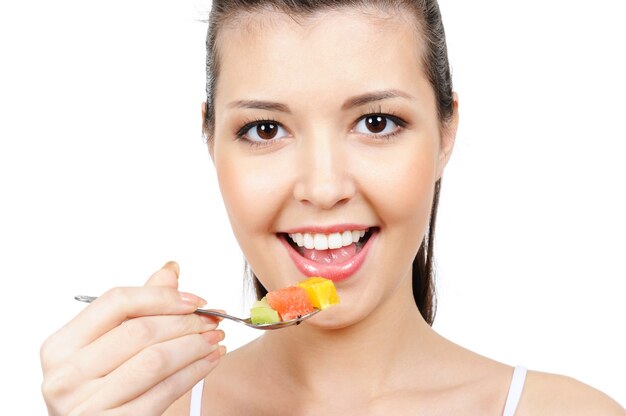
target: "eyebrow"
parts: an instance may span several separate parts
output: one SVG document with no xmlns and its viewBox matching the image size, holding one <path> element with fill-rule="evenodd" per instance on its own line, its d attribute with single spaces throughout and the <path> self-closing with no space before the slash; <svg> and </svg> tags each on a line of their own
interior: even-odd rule
<svg viewBox="0 0 626 416">
<path fill-rule="evenodd" d="M 244 108 L 265 110 L 282 112 L 291 114 L 291 112 L 288 106 L 284 104 L 276 102 L 265 101 L 257 100 L 240 100 L 232 102 L 227 106 L 230 108 Z"/>
<path fill-rule="evenodd" d="M 341 107 L 342 110 L 346 110 L 366 104 L 387 99 L 400 97 L 408 99 L 413 99 L 412 96 L 400 90 L 394 89 L 389 89 L 361 94 L 347 99 Z M 227 105 L 230 108 L 239 108 L 256 109 L 281 112 L 291 114 L 291 111 L 287 105 L 277 102 L 257 100 L 236 100 Z"/>
<path fill-rule="evenodd" d="M 413 97 L 403 91 L 395 89 L 389 89 L 391 90 L 386 90 L 371 92 L 355 96 L 350 98 L 346 100 L 342 106 L 342 110 L 346 110 L 351 108 L 356 107 L 373 102 L 379 101 L 392 98 L 396 98 L 400 97 L 408 99 L 413 99 Z"/>
</svg>

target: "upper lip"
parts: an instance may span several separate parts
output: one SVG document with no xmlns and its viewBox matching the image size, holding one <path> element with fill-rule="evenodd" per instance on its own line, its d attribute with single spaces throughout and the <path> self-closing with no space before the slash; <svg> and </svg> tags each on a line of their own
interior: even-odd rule
<svg viewBox="0 0 626 416">
<path fill-rule="evenodd" d="M 301 234 L 308 233 L 314 234 L 315 233 L 323 234 L 340 233 L 346 231 L 363 231 L 367 230 L 372 227 L 366 225 L 358 224 L 334 224 L 336 225 L 320 226 L 304 226 L 291 228 L 286 230 L 282 231 L 282 233 L 290 234 L 303 233 Z"/>
</svg>

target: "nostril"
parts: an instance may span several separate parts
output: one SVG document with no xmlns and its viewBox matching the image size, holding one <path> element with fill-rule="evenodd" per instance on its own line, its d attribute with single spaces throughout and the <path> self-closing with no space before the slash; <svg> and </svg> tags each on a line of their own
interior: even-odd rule
<svg viewBox="0 0 626 416">
<path fill-rule="evenodd" d="M 298 183 L 294 189 L 294 197 L 297 201 L 315 206 L 321 209 L 330 209 L 336 206 L 343 205 L 349 202 L 356 194 L 356 190 L 353 184 L 348 180 L 344 179 L 332 182 L 330 181 L 322 182 L 309 180 L 305 182 Z"/>
<path fill-rule="evenodd" d="M 303 151 L 299 154 L 298 165 L 293 167 L 298 174 L 294 190 L 294 196 L 296 200 L 312 205 L 320 209 L 330 209 L 339 204 L 345 204 L 356 194 L 356 185 L 351 170 L 349 149 L 342 147 L 338 141 L 332 135 L 322 132 L 313 136 L 315 140 L 306 141 Z"/>
</svg>

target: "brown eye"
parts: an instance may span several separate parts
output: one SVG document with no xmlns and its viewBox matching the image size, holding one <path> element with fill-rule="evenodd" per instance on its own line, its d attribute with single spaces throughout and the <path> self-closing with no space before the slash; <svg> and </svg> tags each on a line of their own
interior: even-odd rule
<svg viewBox="0 0 626 416">
<path fill-rule="evenodd" d="M 278 126 L 273 123 L 261 123 L 256 126 L 256 132 L 259 138 L 265 140 L 269 140 L 274 139 L 278 131 Z"/>
<path fill-rule="evenodd" d="M 400 130 L 401 128 L 406 126 L 406 123 L 397 117 L 384 114 L 370 114 L 364 116 L 358 121 L 353 130 L 353 132 L 378 137 L 382 137 L 392 135 Z"/>
<path fill-rule="evenodd" d="M 251 123 L 243 127 L 237 134 L 238 138 L 257 143 L 271 142 L 285 138 L 290 136 L 285 129 L 279 123 L 269 120 L 263 120 L 257 122 Z"/>
<path fill-rule="evenodd" d="M 365 122 L 366 127 L 370 132 L 375 133 L 379 133 L 385 130 L 385 128 L 387 125 L 387 118 L 382 116 L 378 115 L 376 116 L 370 116 L 366 117 Z"/>
</svg>

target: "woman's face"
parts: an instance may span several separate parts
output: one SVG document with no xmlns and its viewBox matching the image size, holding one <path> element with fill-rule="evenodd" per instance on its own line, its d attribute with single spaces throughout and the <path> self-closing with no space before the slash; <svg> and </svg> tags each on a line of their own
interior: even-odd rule
<svg viewBox="0 0 626 416">
<path fill-rule="evenodd" d="M 219 75 L 215 98 L 215 133 L 211 147 L 220 187 L 235 235 L 253 271 L 269 291 L 293 284 L 309 276 L 323 276 L 335 280 L 342 303 L 313 319 L 317 324 L 338 327 L 361 319 L 389 300 L 412 297 L 410 290 L 411 266 L 427 228 L 434 188 L 452 148 L 454 127 L 442 136 L 432 88 L 424 74 L 419 53 L 419 41 L 410 18 L 385 15 L 378 11 L 345 10 L 324 12 L 297 21 L 279 12 L 262 12 L 244 16 L 221 29 L 219 37 Z"/>
</svg>

